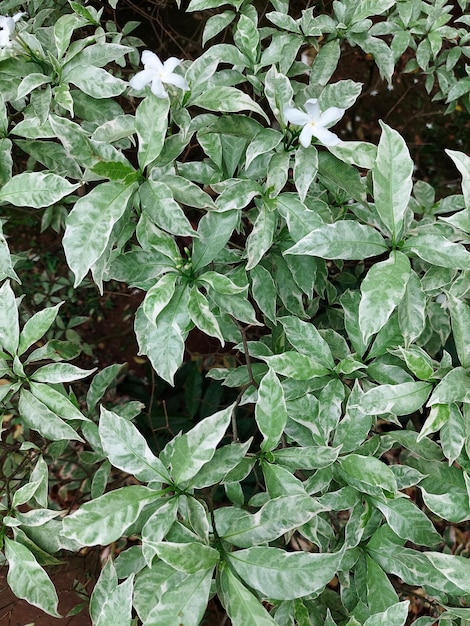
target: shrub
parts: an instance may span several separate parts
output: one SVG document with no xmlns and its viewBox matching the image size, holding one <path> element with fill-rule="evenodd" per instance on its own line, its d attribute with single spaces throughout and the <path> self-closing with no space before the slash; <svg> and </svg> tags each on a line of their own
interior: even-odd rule
<svg viewBox="0 0 470 626">
<path fill-rule="evenodd" d="M 467 557 L 451 554 L 440 533 L 470 519 L 468 426 L 470 347 L 469 268 L 470 159 L 462 151 L 446 150 L 462 178 L 462 193 L 436 199 L 432 185 L 413 179 L 413 160 L 401 134 L 382 121 L 379 145 L 342 139 L 331 129 L 359 97 L 362 85 L 349 79 L 332 82 L 341 54 L 355 46 L 374 59 L 383 79 L 392 85 L 396 63 L 407 57 L 406 71 L 423 72 L 433 97 L 470 111 L 470 79 L 464 73 L 469 50 L 467 0 L 457 7 L 423 0 L 340 1 L 295 13 L 286 0 L 271 0 L 272 10 L 264 15 L 247 0 L 190 0 L 187 12 L 204 11 L 203 52 L 196 60 L 160 59 L 148 49 L 141 53 L 130 23 L 120 30 L 91 5 L 29 1 L 24 15 L 15 0 L 1 3 L 0 37 L 0 205 L 41 211 L 43 225 L 63 229 L 63 249 L 77 289 L 90 272 L 100 291 L 112 279 L 146 294 L 134 317 L 138 348 L 161 378 L 171 384 L 184 359 L 185 340 L 194 327 L 244 357 L 238 366 L 212 368 L 207 375 L 234 390 L 234 401 L 172 438 L 157 456 L 135 424 L 141 404 L 110 405 L 102 398 L 122 368 L 114 364 L 97 373 L 69 363 L 78 355 L 75 342 L 51 334 L 61 303 L 42 308 L 20 324 L 21 300 L 13 292 L 16 260 L 2 235 L 0 306 L 0 397 L 12 427 L 4 427 L 3 460 L 2 539 L 10 586 L 17 596 L 57 617 L 57 594 L 44 568 L 56 553 L 138 538 L 105 565 L 90 600 L 93 624 L 200 625 L 209 599 L 216 594 L 234 625 L 405 625 L 411 589 L 422 589 L 432 606 L 431 616 L 418 618 L 415 624 L 464 624 L 469 617 L 470 567 Z M 53 505 L 48 498 L 51 465 L 74 452 L 71 442 L 78 442 L 85 465 L 81 503 L 69 511 Z M 117 489 L 110 476 L 112 466 L 130 478 Z M 77 397 L 69 384 L 92 377 Z"/>
</svg>

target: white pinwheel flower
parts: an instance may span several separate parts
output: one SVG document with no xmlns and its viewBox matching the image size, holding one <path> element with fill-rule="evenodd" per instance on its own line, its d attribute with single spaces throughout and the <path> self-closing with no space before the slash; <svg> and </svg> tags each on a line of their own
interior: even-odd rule
<svg viewBox="0 0 470 626">
<path fill-rule="evenodd" d="M 152 92 L 159 98 L 164 98 L 168 97 L 165 89 L 164 84 L 171 84 L 183 90 L 189 90 L 188 85 L 183 77 L 175 73 L 174 70 L 182 61 L 172 56 L 163 63 L 162 63 L 157 55 L 147 50 L 142 53 L 141 59 L 144 66 L 144 69 L 136 74 L 130 81 L 130 86 L 135 89 L 140 90 L 150 83 Z"/>
<path fill-rule="evenodd" d="M 290 107 L 284 108 L 284 116 L 286 120 L 295 125 L 304 126 L 299 137 L 299 141 L 303 147 L 307 147 L 311 144 L 312 137 L 315 137 L 323 144 L 330 147 L 338 145 L 340 141 L 339 137 L 327 129 L 340 120 L 344 114 L 345 110 L 335 107 L 331 107 L 321 112 L 318 101 L 315 97 L 306 101 L 304 106 L 305 111 Z"/>
<path fill-rule="evenodd" d="M 23 12 L 19 12 L 12 17 L 2 16 L 0 14 L 0 48 L 8 46 L 10 42 L 10 38 L 14 31 L 16 22 L 22 17 L 27 14 Z"/>
</svg>

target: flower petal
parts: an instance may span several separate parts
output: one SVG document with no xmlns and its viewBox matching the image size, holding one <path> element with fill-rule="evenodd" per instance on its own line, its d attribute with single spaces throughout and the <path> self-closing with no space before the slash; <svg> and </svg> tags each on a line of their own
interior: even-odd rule
<svg viewBox="0 0 470 626">
<path fill-rule="evenodd" d="M 154 95 L 160 98 L 166 98 L 169 96 L 168 95 L 163 85 L 162 81 L 159 76 L 154 76 L 153 80 L 152 81 L 151 90 Z"/>
<path fill-rule="evenodd" d="M 175 68 L 182 62 L 181 60 L 176 58 L 177 57 L 170 57 L 164 62 L 163 66 L 163 70 L 164 74 L 168 74 L 172 73 Z"/>
<path fill-rule="evenodd" d="M 143 89 L 146 85 L 152 81 L 155 75 L 155 70 L 145 69 L 136 74 L 129 82 L 129 85 L 134 89 L 139 90 Z"/>
<path fill-rule="evenodd" d="M 346 110 L 335 107 L 330 107 L 319 116 L 318 124 L 326 128 L 334 124 L 340 120 L 343 116 Z"/>
<path fill-rule="evenodd" d="M 189 89 L 189 87 L 187 83 L 183 77 L 174 73 L 170 73 L 169 75 L 162 78 L 162 82 L 165 83 L 175 85 L 175 86 L 180 88 L 185 91 Z"/>
<path fill-rule="evenodd" d="M 20 12 L 16 14 L 12 18 L 14 22 L 15 23 L 25 15 L 26 15 L 26 12 Z"/>
<path fill-rule="evenodd" d="M 338 145 L 341 141 L 337 135 L 328 130 L 321 126 L 317 125 L 312 128 L 312 135 L 316 137 L 323 145 L 332 147 Z"/>
<path fill-rule="evenodd" d="M 283 112 L 284 116 L 287 121 L 296 125 L 304 125 L 309 123 L 310 119 L 308 115 L 304 112 L 294 108 L 290 107 L 286 107 Z"/>
<path fill-rule="evenodd" d="M 306 101 L 304 106 L 310 118 L 314 120 L 314 121 L 318 121 L 320 117 L 321 113 L 320 108 L 318 104 L 318 100 L 315 98 L 313 98 Z"/>
<path fill-rule="evenodd" d="M 15 24 L 14 19 L 10 17 L 0 16 L 0 27 L 3 31 L 3 35 L 6 33 L 8 36 L 12 34 L 15 28 Z"/>
<path fill-rule="evenodd" d="M 142 51 L 141 60 L 143 65 L 145 69 L 153 70 L 159 72 L 159 73 L 163 71 L 163 65 L 160 60 L 158 56 L 154 53 L 148 50 Z"/>
<path fill-rule="evenodd" d="M 312 137 L 314 134 L 314 126 L 310 123 L 305 125 L 301 132 L 299 136 L 299 140 L 301 144 L 304 148 L 306 148 L 310 146 Z"/>
</svg>

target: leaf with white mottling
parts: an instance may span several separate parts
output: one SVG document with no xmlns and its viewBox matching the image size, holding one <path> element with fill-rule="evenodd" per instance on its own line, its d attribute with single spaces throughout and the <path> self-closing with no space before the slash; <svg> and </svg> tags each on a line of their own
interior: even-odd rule
<svg viewBox="0 0 470 626">
<path fill-rule="evenodd" d="M 276 626 L 277 622 L 273 620 L 259 600 L 253 595 L 231 571 L 227 566 L 223 566 L 218 580 L 221 596 L 221 600 L 233 625 L 234 626 Z"/>
<path fill-rule="evenodd" d="M 310 255 L 326 259 L 361 260 L 370 257 L 381 255 L 387 250 L 387 243 L 375 228 L 350 220 L 342 220 L 331 224 L 327 224 L 312 231 L 285 252 L 285 254 Z"/>
<path fill-rule="evenodd" d="M 212 570 L 201 570 L 188 576 L 177 585 L 168 585 L 159 597 L 155 606 L 151 609 L 143 623 L 143 626 L 157 626 L 183 624 L 187 626 L 199 626 L 206 610 L 212 579 Z"/>
<path fill-rule="evenodd" d="M 273 370 L 269 369 L 267 373 L 261 381 L 258 391 L 258 400 L 255 406 L 255 419 L 263 438 L 261 445 L 261 450 L 266 451 L 274 449 L 279 443 L 287 421 L 287 413 L 283 390 L 280 382 Z"/>
<path fill-rule="evenodd" d="M 360 399 L 358 406 L 361 411 L 369 415 L 379 415 L 385 413 L 392 413 L 399 416 L 411 414 L 424 406 L 432 388 L 432 383 L 421 381 L 416 382 L 407 382 L 394 385 L 383 385 L 375 387 L 364 393 Z"/>
<path fill-rule="evenodd" d="M 126 419 L 102 406 L 99 427 L 99 433 L 102 447 L 111 463 L 123 471 L 133 475 L 142 482 L 148 482 L 155 480 L 170 482 L 170 477 L 162 462 L 151 451 L 145 439 L 131 422 Z"/>
<path fill-rule="evenodd" d="M 203 465 L 212 459 L 218 444 L 223 437 L 230 423 L 234 405 L 205 418 L 189 431 L 176 439 L 175 438 L 170 460 L 172 478 L 178 486 L 189 480 L 196 475 Z"/>
<path fill-rule="evenodd" d="M 4 536 L 5 555 L 9 565 L 7 581 L 12 591 L 17 597 L 25 600 L 31 604 L 38 607 L 50 615 L 57 617 L 61 617 L 58 611 L 58 598 L 54 585 L 46 573 L 36 560 L 34 556 L 27 547 Z"/>
<path fill-rule="evenodd" d="M 14 293 L 8 280 L 0 287 L 0 344 L 12 357 L 16 353 L 19 343 L 19 323 L 17 306 Z"/>
<path fill-rule="evenodd" d="M 75 276 L 74 288 L 79 285 L 87 273 L 98 260 L 107 248 L 114 225 L 123 215 L 137 187 L 136 183 L 129 185 L 116 181 L 111 181 L 100 184 L 89 192 L 86 196 L 79 198 L 66 220 L 66 228 L 63 240 L 63 244 L 68 264 Z"/>
<path fill-rule="evenodd" d="M 81 546 L 108 545 L 120 538 L 131 525 L 136 521 L 144 506 L 157 499 L 158 495 L 154 490 L 138 485 L 133 485 L 117 489 L 84 504 L 75 512 L 63 519 L 63 534 L 66 538 L 76 540 Z"/>
<path fill-rule="evenodd" d="M 23 388 L 21 391 L 18 406 L 21 418 L 28 427 L 36 431 L 44 437 L 52 441 L 59 440 L 71 440 L 84 441 L 73 428 L 65 422 L 52 411 L 29 391 Z"/>
<path fill-rule="evenodd" d="M 0 204 L 4 203 L 11 204 L 18 207 L 26 207 L 39 208 L 51 206 L 63 198 L 71 193 L 81 185 L 79 183 L 73 184 L 63 177 L 53 173 L 33 172 L 23 172 L 10 179 L 0 190 Z"/>
<path fill-rule="evenodd" d="M 136 111 L 135 120 L 139 148 L 138 153 L 139 166 L 142 170 L 159 156 L 163 147 L 168 126 L 168 114 L 170 103 L 168 98 L 159 98 L 153 95 L 149 95 L 140 103 Z"/>
<path fill-rule="evenodd" d="M 387 260 L 378 262 L 372 266 L 363 281 L 361 287 L 361 300 L 359 306 L 359 324 L 365 343 L 384 326 L 397 306 L 402 300 L 411 271 L 409 259 L 402 253 L 395 250 Z"/>
<path fill-rule="evenodd" d="M 257 513 L 252 514 L 233 507 L 221 507 L 215 511 L 215 522 L 218 535 L 230 543 L 239 547 L 248 547 L 273 541 L 282 535 L 303 525 L 325 509 L 316 500 L 305 494 L 283 496 L 269 500 Z"/>
<path fill-rule="evenodd" d="M 257 590 L 265 597 L 278 600 L 290 600 L 315 593 L 323 589 L 333 577 L 339 568 L 343 557 L 342 552 L 327 553 L 286 552 L 278 548 L 264 547 L 253 547 L 246 549 L 227 554 L 227 560 L 240 577 L 251 587 Z"/>
<path fill-rule="evenodd" d="M 378 146 L 376 162 L 372 170 L 374 190 L 375 208 L 381 219 L 392 235 L 393 239 L 400 236 L 404 226 L 404 217 L 412 191 L 412 184 L 413 162 L 410 156 L 406 143 L 399 133 L 381 121 L 382 134 Z"/>
</svg>

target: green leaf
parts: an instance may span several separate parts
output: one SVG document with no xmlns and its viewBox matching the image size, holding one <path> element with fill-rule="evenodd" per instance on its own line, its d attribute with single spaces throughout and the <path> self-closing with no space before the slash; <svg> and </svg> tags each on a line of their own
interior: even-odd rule
<svg viewBox="0 0 470 626">
<path fill-rule="evenodd" d="M 455 402 L 470 402 L 470 378 L 468 373 L 463 367 L 457 367 L 447 373 L 434 389 L 432 394 L 428 401 L 427 406 L 432 406 L 438 404 L 449 404 Z"/>
<path fill-rule="evenodd" d="M 210 87 L 201 94 L 196 96 L 193 100 L 191 97 L 188 104 L 212 111 L 223 113 L 238 112 L 244 110 L 254 111 L 260 115 L 268 122 L 269 119 L 261 107 L 245 93 L 233 87 L 227 86 L 217 86 L 215 87 Z"/>
<path fill-rule="evenodd" d="M 6 278 L 10 278 L 20 283 L 19 279 L 13 268 L 12 260 L 10 254 L 7 242 L 3 234 L 1 223 L 0 224 L 0 280 L 2 281 Z M 2 159 L 1 150 L 1 143 L 2 141 L 0 137 L 0 164 Z M 2 184 L 1 177 L 1 170 L 0 172 L 0 185 Z"/>
<path fill-rule="evenodd" d="M 289 600 L 312 594 L 322 590 L 333 577 L 340 566 L 343 556 L 343 552 L 326 553 L 286 552 L 278 548 L 264 547 L 252 547 L 247 549 L 229 553 L 226 558 L 240 578 L 246 582 L 249 586 L 259 591 L 264 597 L 280 600 Z"/>
<path fill-rule="evenodd" d="M 33 395 L 50 409 L 53 413 L 62 418 L 68 420 L 75 420 L 88 421 L 88 418 L 84 416 L 80 410 L 71 402 L 67 396 L 47 384 L 30 381 L 29 383 L 30 389 Z"/>
<path fill-rule="evenodd" d="M 167 483 L 171 480 L 169 475 L 159 458 L 152 453 L 144 438 L 137 429 L 130 421 L 107 409 L 102 406 L 99 424 L 99 433 L 102 447 L 112 464 L 123 471 L 133 475 L 142 482 L 148 482 L 159 480 Z"/>
<path fill-rule="evenodd" d="M 0 190 L 0 204 L 4 203 L 13 205 L 19 207 L 26 207 L 39 208 L 51 206 L 63 198 L 71 193 L 81 185 L 79 183 L 73 184 L 63 177 L 53 173 L 31 172 L 25 172 L 12 177 Z"/>
<path fill-rule="evenodd" d="M 397 594 L 393 586 L 383 570 L 369 555 L 366 555 L 366 560 L 367 574 L 366 583 L 367 603 L 373 613 L 384 611 L 390 606 L 397 603 L 399 599 Z"/>
<path fill-rule="evenodd" d="M 104 368 L 95 375 L 88 388 L 86 400 L 89 412 L 96 414 L 96 406 L 98 402 L 103 396 L 110 385 L 116 381 L 119 375 L 123 373 L 126 365 L 120 364 L 114 364 Z"/>
<path fill-rule="evenodd" d="M 330 370 L 311 358 L 307 356 L 294 351 L 289 351 L 278 355 L 268 356 L 260 356 L 269 366 L 275 372 L 284 376 L 298 380 L 308 380 L 317 377 L 324 376 L 330 373 Z"/>
<path fill-rule="evenodd" d="M 207 298 L 198 290 L 196 286 L 192 286 L 189 293 L 188 312 L 193 322 L 201 331 L 210 336 L 215 337 L 219 340 L 222 346 L 226 344 L 217 320 L 211 310 Z"/>
<path fill-rule="evenodd" d="M 339 422 L 335 431 L 333 444 L 337 446 L 342 445 L 342 453 L 353 452 L 357 448 L 365 441 L 372 425 L 372 416 L 367 413 L 361 411 L 359 408 L 360 401 L 362 394 L 358 381 L 355 381 L 354 386 L 349 396 L 343 418 Z"/>
<path fill-rule="evenodd" d="M 233 34 L 234 42 L 241 52 L 247 56 L 254 65 L 256 63 L 259 52 L 259 45 L 260 35 L 256 26 L 250 18 L 240 13 L 239 19 Z"/>
<path fill-rule="evenodd" d="M 11 356 L 15 356 L 19 343 L 19 323 L 17 307 L 14 293 L 8 280 L 0 287 L 0 344 L 3 350 L 6 350 Z"/>
<path fill-rule="evenodd" d="M 270 128 L 262 128 L 248 146 L 246 152 L 246 157 L 245 168 L 247 169 L 251 163 L 256 157 L 271 151 L 278 146 L 281 141 L 283 136 L 280 132 Z"/>
<path fill-rule="evenodd" d="M 386 323 L 395 309 L 402 300 L 411 271 L 409 259 L 404 254 L 395 250 L 387 260 L 376 263 L 370 269 L 363 281 L 361 287 L 361 300 L 359 306 L 359 325 L 365 342 L 367 343 L 371 336 L 377 333 Z"/>
<path fill-rule="evenodd" d="M 187 543 L 176 543 L 167 541 L 155 543 L 155 549 L 159 558 L 175 569 L 186 573 L 193 574 L 201 570 L 212 570 L 218 562 L 220 558 L 219 552 L 213 548 L 197 542 Z"/>
<path fill-rule="evenodd" d="M 19 338 L 18 355 L 20 356 L 46 333 L 54 322 L 57 316 L 59 309 L 63 302 L 61 302 L 52 307 L 47 307 L 36 313 L 26 322 L 22 330 Z"/>
<path fill-rule="evenodd" d="M 177 485 L 182 485 L 196 475 L 203 465 L 211 460 L 215 452 L 216 447 L 224 435 L 229 425 L 234 408 L 232 404 L 226 409 L 217 412 L 209 417 L 205 418 L 188 432 L 175 439 L 170 459 L 171 471 L 172 478 Z"/>
<path fill-rule="evenodd" d="M 197 474 L 191 481 L 191 486 L 196 489 L 202 489 L 220 482 L 224 482 L 227 475 L 239 465 L 241 464 L 245 457 L 245 455 L 251 445 L 252 441 L 250 438 L 246 443 L 234 443 L 217 448 L 212 459 L 201 468 Z"/>
<path fill-rule="evenodd" d="M 406 498 L 398 498 L 394 499 L 388 499 L 386 503 L 374 498 L 374 504 L 382 513 L 386 519 L 389 526 L 397 535 L 406 541 L 410 541 L 418 545 L 430 546 L 434 546 L 442 541 L 440 536 L 427 516 L 410 500 Z"/>
<path fill-rule="evenodd" d="M 247 179 L 235 179 L 224 189 L 217 199 L 216 203 L 218 210 L 222 212 L 242 209 L 249 205 L 251 201 L 254 197 L 262 195 L 263 189 L 257 182 Z"/>
<path fill-rule="evenodd" d="M 171 189 L 165 183 L 148 180 L 139 189 L 139 196 L 142 208 L 156 225 L 162 229 L 172 234 L 182 236 L 195 236 L 196 234 L 180 206 L 174 199 Z"/>
<path fill-rule="evenodd" d="M 418 442 L 429 434 L 430 434 L 440 430 L 443 425 L 449 420 L 450 414 L 450 405 L 446 404 L 438 404 L 432 406 L 428 416 L 425 421 L 418 437 Z"/>
<path fill-rule="evenodd" d="M 221 212 L 209 212 L 199 221 L 198 230 L 199 238 L 194 241 L 192 255 L 193 268 L 198 271 L 214 260 L 227 243 L 237 225 L 240 216 L 236 210 Z"/>
<path fill-rule="evenodd" d="M 448 306 L 450 312 L 452 325 L 453 337 L 460 362 L 464 368 L 470 368 L 470 307 L 460 300 L 449 293 L 447 294 Z"/>
<path fill-rule="evenodd" d="M 138 158 L 140 169 L 142 170 L 159 156 L 162 150 L 164 143 L 168 126 L 168 113 L 170 104 L 169 99 L 163 98 L 159 98 L 153 95 L 149 95 L 141 102 L 136 111 L 135 120 L 138 139 Z"/>
<path fill-rule="evenodd" d="M 408 237 L 402 249 L 403 253 L 408 254 L 412 253 L 434 266 L 466 270 L 470 270 L 470 254 L 463 245 L 451 242 L 445 237 L 439 234 L 420 234 Z"/>
<path fill-rule="evenodd" d="M 114 76 L 105 70 L 101 68 L 90 65 L 79 65 L 67 72 L 65 79 L 77 87 L 86 94 L 96 99 L 100 99 L 109 98 L 121 95 L 128 87 L 128 83 Z"/>
<path fill-rule="evenodd" d="M 85 378 L 92 374 L 97 369 L 85 370 L 74 365 L 66 363 L 54 363 L 45 365 L 36 370 L 30 377 L 33 381 L 53 384 L 58 383 L 71 382 Z"/>
<path fill-rule="evenodd" d="M 399 238 L 404 228 L 404 217 L 411 195 L 412 185 L 413 162 L 410 156 L 406 143 L 399 133 L 391 128 L 387 124 L 380 122 L 382 133 L 377 152 L 377 159 L 372 171 L 375 205 L 376 211 L 391 234 L 394 242 Z"/>
<path fill-rule="evenodd" d="M 326 204 L 318 199 L 313 205 L 313 210 L 309 209 L 304 203 L 299 200 L 297 194 L 288 192 L 284 192 L 276 197 L 272 202 L 280 214 L 286 222 L 289 231 L 294 241 L 298 241 L 307 235 L 312 231 L 323 226 L 324 222 L 319 213 L 324 209 L 328 210 Z M 302 147 L 303 152 L 307 151 Z"/>
<path fill-rule="evenodd" d="M 247 259 L 246 270 L 250 270 L 260 262 L 262 258 L 272 245 L 278 220 L 277 213 L 263 203 L 259 208 L 259 212 L 253 224 L 252 230 L 248 236 L 246 242 Z"/>
<path fill-rule="evenodd" d="M 356 454 L 350 454 L 338 460 L 342 477 L 352 486 L 356 486 L 357 482 L 365 488 L 366 493 L 373 492 L 370 494 L 375 496 L 377 488 L 393 494 L 397 492 L 397 485 L 395 476 L 388 466 L 373 456 L 364 456 Z M 367 490 L 368 486 L 372 487 L 372 490 Z"/>
<path fill-rule="evenodd" d="M 364 622 L 364 626 L 404 626 L 407 620 L 410 602 L 407 600 L 393 605 L 382 612 L 371 616 Z"/>
<path fill-rule="evenodd" d="M 233 282 L 228 276 L 209 270 L 198 276 L 198 281 L 210 286 L 210 288 L 219 294 L 228 296 L 242 293 L 246 291 L 246 286 L 240 286 Z"/>
<path fill-rule="evenodd" d="M 206 610 L 212 581 L 212 570 L 201 570 L 188 576 L 178 584 L 165 586 L 163 592 L 158 598 L 157 602 L 148 614 L 142 626 L 161 626 L 165 624 L 184 624 L 184 626 L 199 626 Z"/>
<path fill-rule="evenodd" d="M 284 253 L 300 255 L 305 254 L 327 259 L 361 260 L 370 257 L 381 255 L 387 250 L 387 243 L 376 229 L 351 220 L 341 220 L 331 224 L 327 224 L 312 231 Z"/>
<path fill-rule="evenodd" d="M 111 623 L 116 626 L 131 626 L 132 601 L 133 583 L 133 574 L 122 583 L 118 585 L 117 577 L 112 559 L 109 557 L 93 590 L 90 600 L 90 615 L 95 626 L 106 626 Z"/>
<path fill-rule="evenodd" d="M 227 612 L 233 626 L 274 626 L 278 623 L 273 620 L 259 600 L 253 595 L 231 571 L 227 566 L 223 566 L 218 578 L 218 584 L 222 603 Z"/>
<path fill-rule="evenodd" d="M 282 325 L 287 338 L 293 347 L 300 353 L 311 357 L 326 368 L 334 369 L 334 360 L 329 346 L 323 337 L 322 337 L 313 323 L 305 322 L 293 316 L 285 316 L 278 318 Z"/>
<path fill-rule="evenodd" d="M 117 489 L 82 505 L 77 511 L 64 518 L 62 534 L 67 538 L 77 541 L 81 546 L 107 545 L 119 539 L 125 532 L 127 528 L 136 521 L 145 505 L 149 504 L 158 498 L 158 494 L 153 490 L 140 485 L 133 485 Z"/>
<path fill-rule="evenodd" d="M 363 412 L 369 415 L 378 415 L 386 413 L 391 413 L 398 416 L 411 414 L 420 409 L 424 406 L 432 388 L 432 384 L 427 382 L 407 382 L 394 385 L 382 385 L 373 388 L 363 394 L 359 401 L 358 408 Z"/>
<path fill-rule="evenodd" d="M 470 562 L 467 558 L 443 553 L 432 552 L 423 553 L 433 566 L 440 572 L 443 577 L 462 590 L 466 594 L 470 593 Z"/>
<path fill-rule="evenodd" d="M 157 508 L 148 519 L 142 529 L 142 550 L 144 558 L 149 567 L 152 567 L 152 562 L 156 554 L 156 546 L 167 534 L 177 519 L 178 509 L 178 502 L 179 498 L 166 498 L 160 500 L 157 504 Z"/>
<path fill-rule="evenodd" d="M 190 323 L 187 307 L 188 290 L 183 287 L 178 287 L 173 297 L 160 314 L 157 324 L 150 322 L 143 310 L 142 306 L 137 310 L 134 322 L 135 332 L 139 347 L 139 354 L 147 354 L 155 370 L 161 378 L 172 384 L 174 375 L 183 361 L 184 349 L 184 344 L 187 334 L 187 328 Z"/>
<path fill-rule="evenodd" d="M 275 323 L 276 319 L 276 309 L 277 293 L 275 284 L 270 272 L 261 265 L 258 265 L 250 271 L 250 278 L 252 282 L 252 292 L 254 298 L 262 312 L 271 322 Z"/>
<path fill-rule="evenodd" d="M 290 80 L 283 74 L 277 71 L 276 65 L 272 65 L 266 74 L 264 84 L 265 96 L 273 113 L 278 121 L 282 121 L 285 125 L 287 123 L 283 118 L 283 112 L 286 107 L 290 106 L 293 96 L 293 89 Z"/>
<path fill-rule="evenodd" d="M 410 274 L 402 300 L 398 303 L 398 318 L 400 329 L 407 345 L 411 343 L 419 337 L 424 331 L 426 324 L 426 297 L 419 278 L 412 269 Z"/>
<path fill-rule="evenodd" d="M 58 598 L 54 585 L 46 573 L 36 560 L 34 556 L 27 547 L 4 536 L 5 555 L 9 565 L 7 581 L 12 591 L 17 597 L 25 600 L 31 604 L 38 607 L 45 612 L 55 617 L 61 617 L 58 611 Z"/>
<path fill-rule="evenodd" d="M 362 204 L 366 204 L 366 192 L 365 185 L 358 172 L 355 168 L 346 164 L 328 152 L 321 152 L 319 155 L 319 178 L 324 181 L 327 187 L 336 191 L 338 188 Z"/>
<path fill-rule="evenodd" d="M 114 225 L 124 214 L 137 187 L 136 183 L 129 185 L 116 181 L 111 181 L 100 184 L 83 197 L 78 200 L 67 218 L 63 244 L 68 264 L 75 276 L 74 288 L 78 286 L 89 271 L 99 259 L 108 246 Z"/>
<path fill-rule="evenodd" d="M 341 446 L 334 448 L 326 446 L 302 446 L 300 447 L 290 447 L 278 449 L 272 453 L 275 462 L 282 466 L 289 468 L 294 471 L 301 470 L 311 470 L 318 469 L 329 466 L 335 462 L 341 450 Z"/>
<path fill-rule="evenodd" d="M 462 414 L 456 404 L 450 404 L 450 412 L 448 421 L 441 427 L 440 438 L 440 442 L 445 456 L 449 461 L 450 464 L 456 460 L 462 451 L 466 438 L 466 425 Z"/>
<path fill-rule="evenodd" d="M 464 197 L 466 207 L 470 209 L 470 157 L 464 153 L 459 151 L 445 149 L 445 151 L 452 160 L 462 176 L 462 190 Z M 463 80 L 461 80 L 456 83 L 457 85 Z"/>
<path fill-rule="evenodd" d="M 304 202 L 308 191 L 317 174 L 318 168 L 318 152 L 314 145 L 306 148 L 298 148 L 295 153 L 295 161 L 293 173 L 294 175 L 294 183 L 301 201 Z"/>
<path fill-rule="evenodd" d="M 279 443 L 287 421 L 287 413 L 283 390 L 280 382 L 273 370 L 269 369 L 267 373 L 261 381 L 258 391 L 258 400 L 255 406 L 255 419 L 263 438 L 261 445 L 261 450 L 266 451 L 273 450 Z"/>
<path fill-rule="evenodd" d="M 153 287 L 148 290 L 142 305 L 144 312 L 150 322 L 155 323 L 158 317 L 163 310 L 170 302 L 175 292 L 178 275 L 176 272 L 169 272 L 160 277 Z"/>
<path fill-rule="evenodd" d="M 42 402 L 35 397 L 31 392 L 23 388 L 21 391 L 18 407 L 23 421 L 27 426 L 35 430 L 47 439 L 52 441 L 61 440 L 77 440 L 83 442 L 83 440 L 70 425 L 65 422 L 52 411 Z"/>
</svg>

